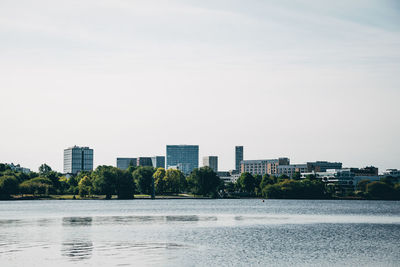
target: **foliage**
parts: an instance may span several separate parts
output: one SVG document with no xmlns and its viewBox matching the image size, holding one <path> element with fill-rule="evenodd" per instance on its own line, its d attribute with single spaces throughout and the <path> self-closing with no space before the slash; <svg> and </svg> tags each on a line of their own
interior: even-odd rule
<svg viewBox="0 0 400 267">
<path fill-rule="evenodd" d="M 18 192 L 18 179 L 13 176 L 3 176 L 1 177 L 0 178 L 0 199 L 4 199 L 11 198 L 9 197 L 13 194 L 17 194 Z"/>
<path fill-rule="evenodd" d="M 157 194 L 174 194 L 183 192 L 186 188 L 187 183 L 184 175 L 180 170 L 172 169 L 165 170 L 164 168 L 158 168 L 156 172 L 154 173 L 153 177 L 155 181 L 155 189 Z"/>
<path fill-rule="evenodd" d="M 114 171 L 113 170 L 114 167 L 102 165 L 103 166 L 98 166 L 94 172 L 93 173 L 94 178 L 93 185 L 94 191 L 99 194 L 103 194 L 106 195 L 106 199 L 111 199 L 112 195 L 115 194 L 116 188 L 116 176 Z"/>
<path fill-rule="evenodd" d="M 155 187 L 156 194 L 164 194 L 166 191 L 166 180 L 165 178 L 166 174 L 166 170 L 163 168 L 158 168 L 154 174 L 153 175 Z"/>
<path fill-rule="evenodd" d="M 365 192 L 367 191 L 367 183 L 368 185 L 371 181 L 367 179 L 365 179 L 360 181 L 359 181 L 357 185 L 357 189 L 360 191 Z"/>
<path fill-rule="evenodd" d="M 151 194 L 152 192 L 152 186 L 153 180 L 154 168 L 147 166 L 143 166 L 145 167 L 138 167 L 132 174 L 135 181 L 136 181 L 139 192 L 145 194 Z"/>
<path fill-rule="evenodd" d="M 208 167 L 195 168 L 187 179 L 188 183 L 188 187 L 191 192 L 198 195 L 217 197 L 217 192 L 221 183 L 220 184 L 220 179 L 212 169 Z"/>
<path fill-rule="evenodd" d="M 115 168 L 116 178 L 116 193 L 119 199 L 132 199 L 134 195 L 135 189 L 135 184 L 132 175 L 132 173 L 127 171 L 123 171 L 119 169 Z"/>
<path fill-rule="evenodd" d="M 265 186 L 262 190 L 263 196 L 267 198 L 288 199 L 322 199 L 327 197 L 327 196 L 323 182 L 315 180 L 304 179 L 299 181 L 293 180 L 285 180 L 281 182 L 274 184 L 269 184 Z"/>
<path fill-rule="evenodd" d="M 239 188 L 245 192 L 249 193 L 250 194 L 254 193 L 254 192 L 256 185 L 256 181 L 254 177 L 254 176 L 247 172 L 243 172 L 245 173 L 242 173 L 237 181 Z"/>
<path fill-rule="evenodd" d="M 28 194 L 32 194 L 37 195 L 35 194 L 43 195 L 47 195 L 51 192 L 53 188 L 53 184 L 51 180 L 47 178 L 43 177 L 36 177 L 23 182 L 19 186 L 21 193 Z"/>
<path fill-rule="evenodd" d="M 368 196 L 374 199 L 393 200 L 400 199 L 400 191 L 395 189 L 399 187 L 397 187 L 397 184 L 396 187 L 384 182 L 376 181 L 367 184 L 366 189 Z"/>
<path fill-rule="evenodd" d="M 82 197 L 86 197 L 86 196 L 91 194 L 92 188 L 92 183 L 91 179 L 87 176 L 85 176 L 79 181 L 78 185 L 79 191 L 79 195 Z"/>
<path fill-rule="evenodd" d="M 41 175 L 45 175 L 51 171 L 52 171 L 51 167 L 48 165 L 44 163 L 45 164 L 42 164 L 39 168 L 39 174 Z"/>
</svg>

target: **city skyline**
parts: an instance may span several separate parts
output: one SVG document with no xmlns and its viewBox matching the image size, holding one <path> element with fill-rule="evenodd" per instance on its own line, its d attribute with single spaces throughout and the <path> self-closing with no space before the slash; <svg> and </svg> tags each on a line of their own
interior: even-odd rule
<svg viewBox="0 0 400 267">
<path fill-rule="evenodd" d="M 400 8 L 398 1 L 386 0 L 320 2 L 310 0 L 288 1 L 167 1 L 77 1 L 15 1 L 5 0 L 0 2 L 0 71 L 0 88 L 3 101 L 0 110 L 3 120 L 0 142 L 0 162 L 13 162 L 34 170 L 44 162 L 62 172 L 62 157 L 58 151 L 75 144 L 93 147 L 96 152 L 94 165 L 114 165 L 116 157 L 136 155 L 163 155 L 165 144 L 194 143 L 200 146 L 200 156 L 218 155 L 220 169 L 234 169 L 232 147 L 240 143 L 246 146 L 246 159 L 289 157 L 294 162 L 322 160 L 343 162 L 345 166 L 375 165 L 381 169 L 399 168 L 400 152 L 399 136 L 400 62 Z"/>
<path fill-rule="evenodd" d="M 123 156 L 118 156 L 113 159 L 113 163 L 107 164 L 97 164 L 95 160 L 96 158 L 96 153 L 93 153 L 93 147 L 89 146 L 84 146 L 75 145 L 63 149 L 64 153 L 63 155 L 62 166 L 61 170 L 59 170 L 47 162 L 41 162 L 48 164 L 55 170 L 63 173 L 65 168 L 65 151 L 69 149 L 76 148 L 89 148 L 92 152 L 92 158 L 93 162 L 92 167 L 94 169 L 98 166 L 103 165 L 114 166 L 118 167 L 118 160 L 121 159 L 134 159 L 135 161 L 134 166 L 136 166 L 136 160 L 140 158 L 145 158 L 153 161 L 158 157 L 164 158 L 165 162 L 165 169 L 167 169 L 166 162 L 166 154 L 158 156 L 139 156 L 135 157 Z M 386 170 L 393 169 L 400 169 L 398 166 L 390 166 L 386 168 L 383 168 L 374 163 L 357 165 L 350 165 L 343 163 L 343 168 L 363 168 L 369 166 L 373 166 L 379 168 L 381 174 Z M 218 170 L 225 171 L 232 171 L 236 169 L 236 162 L 237 148 L 240 147 L 242 148 L 242 153 L 247 155 L 247 151 L 243 153 L 246 148 L 245 146 L 233 146 L 232 149 L 233 158 L 231 164 L 229 164 L 233 167 L 223 168 L 218 167 Z M 344 162 L 339 159 L 328 160 L 324 159 L 312 159 L 314 160 L 307 159 L 304 161 L 298 161 L 294 160 L 292 161 L 292 157 L 288 156 L 287 158 L 291 159 L 291 162 L 297 162 L 295 163 L 300 165 L 312 162 L 337 161 Z M 271 158 L 286 158 L 286 156 L 278 155 L 271 157 L 263 156 L 256 158 L 248 158 L 244 157 L 243 160 L 248 162 L 251 161 L 267 161 Z M 205 152 L 204 156 L 200 153 L 202 148 L 198 145 L 189 145 L 190 146 L 198 146 L 199 153 L 198 156 L 198 166 L 200 167 L 207 166 L 204 163 L 204 159 L 211 156 Z M 24 165 L 18 162 L 4 162 L 0 162 L 0 163 L 17 164 L 28 168 L 32 171 L 37 171 L 36 169 L 39 167 L 31 166 Z M 211 157 L 217 157 L 218 163 L 221 157 L 217 155 Z M 172 145 L 173 146 L 189 146 L 187 145 Z M 167 147 L 171 145 L 167 145 Z M 165 151 L 165 145 L 164 148 Z"/>
</svg>

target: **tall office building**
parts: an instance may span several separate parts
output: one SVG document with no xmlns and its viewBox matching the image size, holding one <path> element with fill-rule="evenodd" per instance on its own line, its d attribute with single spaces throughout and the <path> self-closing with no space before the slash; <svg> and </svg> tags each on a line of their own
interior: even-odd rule
<svg viewBox="0 0 400 267">
<path fill-rule="evenodd" d="M 137 166 L 137 158 L 116 158 L 117 168 L 122 169 L 120 170 L 125 170 L 130 166 Z"/>
<path fill-rule="evenodd" d="M 198 168 L 199 154 L 199 145 L 166 145 L 166 168 L 176 168 L 182 171 L 185 175 L 189 175 L 193 169 Z"/>
<path fill-rule="evenodd" d="M 75 174 L 81 171 L 92 171 L 93 169 L 93 150 L 88 147 L 83 147 L 73 146 L 75 147 L 71 147 L 64 150 L 64 173 Z"/>
<path fill-rule="evenodd" d="M 165 168 L 165 156 L 155 156 L 151 158 L 152 160 L 152 166 L 155 168 Z"/>
<path fill-rule="evenodd" d="M 214 172 L 218 172 L 218 157 L 216 156 L 206 156 L 204 157 L 203 158 L 203 166 L 206 166 L 212 168 Z"/>
<path fill-rule="evenodd" d="M 243 150 L 243 146 L 236 146 L 235 149 L 235 170 L 238 172 L 240 172 L 241 168 L 241 161 L 243 161 L 244 156 L 243 158 L 244 153 Z"/>
</svg>

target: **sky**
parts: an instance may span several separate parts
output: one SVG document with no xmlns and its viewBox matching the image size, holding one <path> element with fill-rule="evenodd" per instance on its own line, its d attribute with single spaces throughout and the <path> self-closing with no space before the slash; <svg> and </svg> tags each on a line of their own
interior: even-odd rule
<svg viewBox="0 0 400 267">
<path fill-rule="evenodd" d="M 382 172 L 385 168 L 400 168 L 400 2 L 396 0 L 313 1 L 309 0 L 217 0 L 187 1 L 77 0 L 0 0 L 0 162 L 17 163 L 36 171 L 42 162 L 61 172 L 63 168 L 63 149 L 75 145 L 94 148 L 94 165 L 116 165 L 116 157 L 165 155 L 166 144 L 196 144 L 200 146 L 200 159 L 207 155 L 219 155 L 219 170 L 234 169 L 234 145 L 244 145 L 244 159 L 266 159 L 289 156 L 292 164 L 318 160 L 339 161 L 348 167 L 378 166 Z"/>
</svg>

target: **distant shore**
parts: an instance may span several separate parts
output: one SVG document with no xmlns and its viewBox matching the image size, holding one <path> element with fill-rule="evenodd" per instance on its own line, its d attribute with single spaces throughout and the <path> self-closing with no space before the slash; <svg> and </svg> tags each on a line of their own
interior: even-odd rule
<svg viewBox="0 0 400 267">
<path fill-rule="evenodd" d="M 78 195 L 50 195 L 46 196 L 42 195 L 40 196 L 26 195 L 20 196 L 19 194 L 8 199 L 0 199 L 0 201 L 7 201 L 30 200 L 107 200 L 105 195 L 95 195 L 88 197 L 81 197 Z M 216 199 L 209 197 L 197 196 L 186 194 L 181 194 L 177 195 L 164 195 L 156 196 L 154 200 L 164 200 L 171 199 L 169 200 L 184 199 Z M 369 199 L 358 197 L 334 197 L 336 198 L 320 199 L 300 199 L 303 200 L 381 200 L 379 199 Z M 151 200 L 151 196 L 147 195 L 139 194 L 141 195 L 136 195 L 131 199 L 118 199 L 116 195 L 113 196 L 111 200 L 145 200 L 143 199 Z M 269 200 L 261 197 L 225 197 L 221 199 L 250 199 Z M 295 200 L 297 199 L 285 198 L 288 200 Z"/>
</svg>

